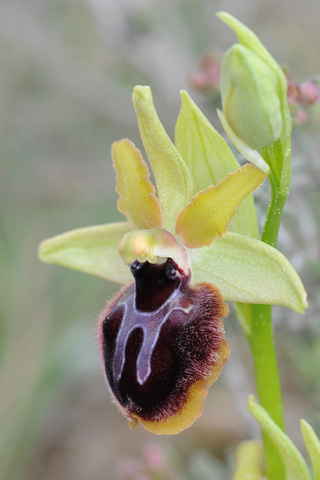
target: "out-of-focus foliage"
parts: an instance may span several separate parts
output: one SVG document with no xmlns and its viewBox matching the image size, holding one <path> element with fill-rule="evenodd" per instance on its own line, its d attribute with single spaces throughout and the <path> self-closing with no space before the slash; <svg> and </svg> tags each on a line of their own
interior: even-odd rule
<svg viewBox="0 0 320 480">
<path fill-rule="evenodd" d="M 134 84 L 152 85 L 155 104 L 162 122 L 173 139 L 173 126 L 179 110 L 179 89 L 187 89 L 212 121 L 215 114 L 206 97 L 190 88 L 189 79 L 205 53 L 224 51 L 236 40 L 215 17 L 216 10 L 227 10 L 255 30 L 279 62 L 289 65 L 293 81 L 301 82 L 320 71 L 318 18 L 320 8 L 317 1 L 297 2 L 273 1 L 221 2 L 122 0 L 1 0 L 0 5 L 0 151 L 0 273 L 0 479 L 5 480 L 44 478 L 51 480 L 70 478 L 99 480 L 116 478 L 116 466 L 126 455 L 139 454 L 138 445 L 150 438 L 139 429 L 128 433 L 125 421 L 116 419 L 104 383 L 95 342 L 95 318 L 116 288 L 101 280 L 75 272 L 40 264 L 35 256 L 39 241 L 56 233 L 84 226 L 123 220 L 115 208 L 115 178 L 111 163 L 110 149 L 112 141 L 127 136 L 139 144 L 134 111 L 131 105 L 131 91 Z M 319 240 L 320 234 L 319 196 L 320 173 L 319 154 L 320 108 L 315 105 L 309 113 L 309 122 L 293 132 L 293 182 L 278 246 L 299 271 L 306 287 L 310 306 L 304 319 L 286 309 L 275 309 L 288 419 L 306 417 L 319 435 L 319 384 L 318 380 L 320 288 Z M 232 464 L 232 445 L 251 434 L 252 424 L 241 407 L 252 388 L 245 366 L 247 347 L 231 317 L 226 324 L 232 355 L 218 394 L 207 406 L 199 425 L 170 442 L 170 450 L 177 450 L 183 459 L 194 452 L 185 468 L 178 466 L 184 477 L 204 480 L 215 469 L 222 480 L 228 462 Z M 263 189 L 257 198 L 261 216 L 265 211 Z M 298 430 L 290 435 L 298 445 L 301 437 Z"/>
</svg>

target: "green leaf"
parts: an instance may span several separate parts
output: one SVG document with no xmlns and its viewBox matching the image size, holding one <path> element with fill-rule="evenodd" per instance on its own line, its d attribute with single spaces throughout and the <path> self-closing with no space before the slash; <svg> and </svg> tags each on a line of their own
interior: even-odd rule
<svg viewBox="0 0 320 480">
<path fill-rule="evenodd" d="M 260 425 L 262 429 L 270 438 L 276 446 L 284 464 L 286 473 L 286 480 L 311 480 L 311 478 L 306 464 L 301 454 L 294 444 L 287 436 L 273 421 L 265 409 L 256 403 L 254 395 L 250 395 L 248 399 L 248 408 L 251 414 L 257 421 Z"/>
<path fill-rule="evenodd" d="M 205 189 L 211 185 L 215 185 L 221 180 L 225 178 L 228 173 L 237 169 L 239 164 L 228 145 L 221 135 L 219 134 L 190 97 L 186 91 L 181 91 L 181 109 L 178 118 L 175 131 L 175 141 L 176 147 L 189 168 L 194 182 L 194 193 Z M 228 230 L 255 238 L 258 238 L 258 228 L 253 198 L 250 194 L 241 204 Z"/>
<path fill-rule="evenodd" d="M 161 205 L 163 217 L 163 227 L 173 231 L 175 219 L 178 213 L 181 209 L 192 197 L 193 189 L 192 177 L 188 168 L 167 134 L 158 117 L 153 104 L 152 96 L 150 87 L 146 86 L 135 86 L 133 93 L 133 102 L 135 109 L 139 126 L 140 134 L 155 178 L 157 189 L 157 194 Z"/>
<path fill-rule="evenodd" d="M 193 274 L 193 282 L 207 281 L 217 285 L 225 299 L 236 302 L 259 304 L 272 304 L 286 306 L 302 314 L 307 305 L 305 289 L 297 273 L 287 259 L 278 251 L 272 247 L 258 240 L 232 233 L 227 233 L 224 237 L 215 239 L 210 246 L 199 249 L 193 249 L 189 251 Z"/>
<path fill-rule="evenodd" d="M 116 190 L 119 195 L 118 204 L 118 208 L 136 228 L 150 228 L 161 227 L 162 221 L 162 217 L 161 208 L 158 199 L 155 195 L 155 189 L 149 178 L 149 173 L 147 165 L 144 161 L 140 151 L 135 146 L 132 142 L 127 139 L 121 140 L 112 144 L 112 154 L 114 166 L 117 173 L 117 186 Z"/>
<path fill-rule="evenodd" d="M 261 466 L 262 462 L 262 450 L 261 446 L 258 442 L 252 441 L 244 441 L 246 442 L 241 442 L 237 449 L 236 454 L 236 459 L 237 465 L 233 480 L 265 480 Z"/>
<path fill-rule="evenodd" d="M 314 480 L 320 480 L 320 442 L 313 429 L 305 420 L 301 420 L 301 427 L 302 433 L 304 440 L 306 446 L 313 466 L 314 472 Z"/>
<path fill-rule="evenodd" d="M 39 247 L 39 256 L 40 260 L 49 263 L 57 264 L 97 276 L 117 283 L 124 284 L 128 283 L 132 278 L 130 271 L 121 258 L 118 251 L 118 246 L 124 235 L 132 230 L 128 222 L 124 222 L 83 228 L 70 231 L 43 241 Z"/>
<path fill-rule="evenodd" d="M 215 237 L 224 235 L 241 202 L 261 184 L 265 180 L 266 175 L 262 170 L 251 164 L 247 164 L 228 174 L 228 175 L 215 186 L 211 186 L 195 195 L 191 200 L 188 205 L 179 212 L 176 223 L 176 231 L 182 241 L 183 244 L 190 248 L 198 248 L 206 245 L 210 245 Z"/>
</svg>

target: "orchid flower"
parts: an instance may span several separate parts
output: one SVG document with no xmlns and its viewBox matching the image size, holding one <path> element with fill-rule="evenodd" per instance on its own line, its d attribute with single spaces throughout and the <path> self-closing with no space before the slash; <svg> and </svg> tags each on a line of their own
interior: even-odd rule
<svg viewBox="0 0 320 480">
<path fill-rule="evenodd" d="M 140 421 L 145 428 L 157 434 L 175 434 L 190 426 L 201 414 L 209 386 L 217 379 L 230 353 L 221 319 L 229 314 L 225 299 L 233 302 L 283 305 L 302 313 L 306 303 L 306 294 L 299 277 L 289 262 L 279 251 L 257 239 L 257 222 L 251 193 L 266 179 L 266 172 L 250 162 L 240 167 L 229 147 L 184 90 L 181 94 L 182 104 L 176 127 L 175 146 L 161 124 L 154 107 L 150 87 L 137 85 L 132 94 L 142 140 L 156 183 L 156 191 L 150 180 L 148 167 L 139 150 L 126 138 L 112 145 L 112 158 L 117 175 L 118 209 L 127 217 L 127 222 L 88 227 L 71 231 L 44 241 L 40 246 L 39 255 L 41 260 L 66 266 L 125 285 L 116 298 L 110 301 L 99 317 L 98 336 L 105 373 L 112 396 L 132 428 Z"/>
</svg>

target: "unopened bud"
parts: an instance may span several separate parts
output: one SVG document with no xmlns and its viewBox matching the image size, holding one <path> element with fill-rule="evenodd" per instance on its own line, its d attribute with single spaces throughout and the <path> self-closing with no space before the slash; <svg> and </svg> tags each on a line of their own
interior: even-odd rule
<svg viewBox="0 0 320 480">
<path fill-rule="evenodd" d="M 239 44 L 235 44 L 224 55 L 221 72 L 220 85 L 224 114 L 229 124 L 238 137 L 253 149 L 258 150 L 267 145 L 274 143 L 280 136 L 283 124 L 281 110 L 281 102 L 279 92 L 279 81 L 277 73 L 264 59 L 248 48 Z"/>
</svg>

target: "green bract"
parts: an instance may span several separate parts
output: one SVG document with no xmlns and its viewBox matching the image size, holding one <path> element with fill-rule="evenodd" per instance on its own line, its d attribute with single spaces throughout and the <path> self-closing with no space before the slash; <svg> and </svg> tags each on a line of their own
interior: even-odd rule
<svg viewBox="0 0 320 480">
<path fill-rule="evenodd" d="M 118 206 L 130 222 L 84 228 L 66 233 L 45 241 L 40 245 L 39 256 L 44 261 L 62 265 L 124 284 L 130 280 L 129 264 L 136 258 L 158 261 L 156 257 L 170 257 L 180 259 L 191 269 L 193 282 L 208 281 L 218 285 L 226 299 L 237 302 L 275 304 L 287 306 L 302 313 L 306 305 L 306 294 L 300 279 L 291 265 L 278 251 L 256 239 L 257 225 L 251 192 L 261 184 L 267 175 L 262 170 L 251 164 L 240 167 L 225 142 L 188 96 L 186 92 L 182 93 L 182 106 L 176 128 L 177 147 L 172 143 L 159 120 L 153 105 L 150 87 L 137 86 L 134 90 L 133 99 L 143 142 L 155 177 L 157 194 L 149 179 L 148 168 L 140 153 L 131 142 L 125 139 L 115 143 L 112 150 L 117 177 Z M 239 234 L 225 232 L 233 217 L 232 228 Z M 122 238 L 131 231 L 126 241 L 122 242 Z M 121 258 L 118 250 L 121 242 Z"/>
<path fill-rule="evenodd" d="M 274 443 L 283 462 L 285 470 L 286 480 L 311 480 L 311 476 L 305 461 L 297 448 L 289 438 L 272 420 L 266 410 L 256 403 L 254 395 L 250 395 L 248 399 L 248 407 L 251 414 L 258 422 L 263 430 Z M 301 428 L 304 440 L 311 459 L 314 470 L 314 480 L 319 480 L 320 476 L 320 443 L 311 426 L 303 420 L 301 420 Z M 248 461 L 248 470 L 243 466 L 243 476 L 238 478 L 239 480 L 248 478 L 244 475 L 249 473 L 250 465 Z"/>
<path fill-rule="evenodd" d="M 261 446 L 258 442 L 252 441 L 245 441 L 240 444 L 237 449 L 236 454 L 236 459 L 237 465 L 235 473 L 233 480 L 263 480 L 266 478 L 263 473 L 262 466 L 262 450 Z"/>
<path fill-rule="evenodd" d="M 314 471 L 314 480 L 320 480 L 320 442 L 313 429 L 305 420 L 301 420 L 301 429 L 305 444 L 307 448 L 312 464 Z"/>
</svg>

